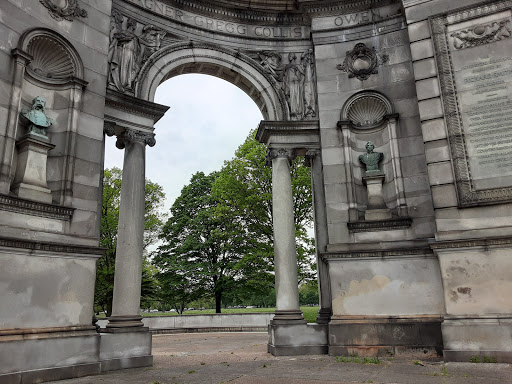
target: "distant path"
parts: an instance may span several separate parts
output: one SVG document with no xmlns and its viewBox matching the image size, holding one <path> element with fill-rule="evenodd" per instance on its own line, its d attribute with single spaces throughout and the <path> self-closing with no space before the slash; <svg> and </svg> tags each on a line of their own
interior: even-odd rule
<svg viewBox="0 0 512 384">
<path fill-rule="evenodd" d="M 376 365 L 337 362 L 334 356 L 274 357 L 266 353 L 267 333 L 205 333 L 203 334 L 187 334 L 157 335 L 153 337 L 154 367 L 114 372 L 98 376 L 54 382 L 54 384 L 160 384 L 204 383 L 257 384 L 346 384 L 350 383 L 399 384 L 512 384 L 512 366 L 505 364 L 484 364 L 456 363 L 440 364 L 414 365 L 413 361 L 397 359 Z"/>
</svg>

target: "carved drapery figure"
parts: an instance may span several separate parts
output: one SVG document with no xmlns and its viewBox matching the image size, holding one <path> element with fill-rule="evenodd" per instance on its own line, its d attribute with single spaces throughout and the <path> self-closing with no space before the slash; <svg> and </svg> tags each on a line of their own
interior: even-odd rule
<svg viewBox="0 0 512 384">
<path fill-rule="evenodd" d="M 144 62 L 154 53 L 160 49 L 162 40 L 167 32 L 153 25 L 145 25 L 142 30 L 142 35 L 137 36 L 136 32 L 137 26 L 137 20 L 128 17 L 125 30 L 122 25 L 124 20 L 123 15 L 114 10 L 112 14 L 110 29 L 110 42 L 108 55 L 109 69 L 109 74 L 108 81 L 109 87 L 124 93 L 134 94 L 137 76 Z"/>
<path fill-rule="evenodd" d="M 314 78 L 314 58 L 313 51 L 310 49 L 302 54 L 301 59 L 301 63 L 303 67 L 304 71 L 304 115 L 306 118 L 311 117 L 316 117 L 316 96 Z"/>
<path fill-rule="evenodd" d="M 31 110 L 23 109 L 20 113 L 21 116 L 26 119 L 29 123 L 29 133 L 33 133 L 47 138 L 47 128 L 53 124 L 53 120 L 46 115 L 45 107 L 46 103 L 44 98 L 38 96 L 33 99 L 32 104 Z"/>
<path fill-rule="evenodd" d="M 160 49 L 161 43 L 163 38 L 167 32 L 153 25 L 147 25 L 142 29 L 142 34 L 140 38 L 140 42 L 143 47 L 143 52 L 141 56 L 142 63 L 154 53 Z"/>
<path fill-rule="evenodd" d="M 298 120 L 304 118 L 304 68 L 300 65 L 296 63 L 297 57 L 294 53 L 289 53 L 289 62 L 285 67 L 283 71 L 283 89 L 288 101 L 290 113 L 290 117 L 294 120 Z"/>
<path fill-rule="evenodd" d="M 359 161 L 366 165 L 366 174 L 380 173 L 378 165 L 382 160 L 384 156 L 383 153 L 378 152 L 374 152 L 375 145 L 369 141 L 365 146 L 367 153 L 359 156 Z"/>
<path fill-rule="evenodd" d="M 310 119 L 316 117 L 316 100 L 315 83 L 314 60 L 313 52 L 311 49 L 301 54 L 300 63 L 297 60 L 297 54 L 292 52 L 288 54 L 288 64 L 282 64 L 283 60 L 281 54 L 273 51 L 263 51 L 258 53 L 260 64 L 264 69 L 268 73 L 277 81 L 286 98 L 290 114 L 292 120 Z"/>
</svg>

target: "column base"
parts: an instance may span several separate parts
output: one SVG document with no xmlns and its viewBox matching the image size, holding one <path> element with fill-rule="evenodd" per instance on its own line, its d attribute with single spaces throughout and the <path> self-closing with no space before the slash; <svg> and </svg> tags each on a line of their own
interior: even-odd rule
<svg viewBox="0 0 512 384">
<path fill-rule="evenodd" d="M 420 358 L 437 357 L 441 354 L 443 346 L 441 331 L 441 316 L 436 316 L 419 315 L 398 317 L 392 316 L 343 316 L 333 318 L 329 324 L 329 355 L 357 355 L 362 357 L 391 356 L 405 354 Z"/>
<path fill-rule="evenodd" d="M 269 335 L 268 352 L 275 356 L 285 356 L 308 355 L 327 354 L 328 350 L 328 329 L 327 325 L 319 324 L 279 324 L 271 323 L 269 326 Z"/>
<path fill-rule="evenodd" d="M 506 315 L 493 317 L 489 316 L 466 318 L 446 318 L 442 325 L 442 330 L 445 350 L 443 352 L 446 361 L 467 362 L 487 362 L 512 363 L 512 316 Z"/>
<path fill-rule="evenodd" d="M 270 324 L 306 324 L 306 320 L 304 319 L 302 311 L 298 310 L 276 310 L 273 318 L 270 322 Z"/>
<path fill-rule="evenodd" d="M 316 319 L 316 323 L 319 324 L 327 324 L 330 322 L 332 314 L 332 310 L 329 308 L 322 308 L 318 311 L 318 315 Z"/>
<path fill-rule="evenodd" d="M 108 318 L 109 322 L 106 326 L 106 328 L 101 331 L 107 333 L 122 332 L 126 331 L 129 332 L 135 332 L 139 331 L 144 332 L 150 328 L 144 327 L 142 320 L 142 316 L 138 315 L 124 315 L 120 316 L 112 316 Z"/>
</svg>

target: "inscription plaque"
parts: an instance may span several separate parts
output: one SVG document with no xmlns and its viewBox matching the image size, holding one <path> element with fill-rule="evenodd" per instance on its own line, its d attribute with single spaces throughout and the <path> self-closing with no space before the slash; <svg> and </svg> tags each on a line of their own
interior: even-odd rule
<svg viewBox="0 0 512 384">
<path fill-rule="evenodd" d="M 477 7 L 457 13 L 431 19 L 441 86 L 443 90 L 443 103 L 456 179 L 459 205 L 465 206 L 506 201 L 512 199 L 512 84 L 512 13 L 510 9 L 511 1 L 504 1 L 491 7 L 487 6 Z"/>
</svg>

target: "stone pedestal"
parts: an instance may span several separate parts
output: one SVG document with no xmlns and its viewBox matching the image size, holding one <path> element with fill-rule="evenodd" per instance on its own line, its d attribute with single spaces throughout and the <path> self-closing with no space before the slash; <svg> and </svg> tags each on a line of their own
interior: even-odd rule
<svg viewBox="0 0 512 384">
<path fill-rule="evenodd" d="M 363 178 L 363 182 L 367 185 L 368 201 L 367 209 L 365 213 L 365 220 L 371 221 L 391 219 L 392 215 L 390 210 L 386 206 L 383 197 L 382 186 L 385 178 L 384 174 L 379 172 L 374 174 L 368 173 Z"/>
<path fill-rule="evenodd" d="M 100 346 L 100 352 L 101 372 L 130 368 L 135 368 L 152 366 L 153 362 L 153 356 L 151 355 L 152 343 L 152 336 L 147 327 L 140 327 L 135 330 L 131 330 L 127 328 L 117 330 L 113 332 L 111 330 L 107 333 L 101 333 Z"/>
<path fill-rule="evenodd" d="M 327 354 L 328 350 L 328 324 L 270 324 L 269 326 L 269 335 L 268 352 L 276 356 L 310 355 L 323 354 Z"/>
<path fill-rule="evenodd" d="M 52 203 L 52 196 L 51 191 L 48 187 L 46 173 L 48 152 L 56 146 L 50 143 L 47 137 L 40 135 L 30 133 L 16 142 L 16 146 L 18 149 L 18 161 L 14 181 L 11 189 L 18 197 L 48 203 Z"/>
</svg>

